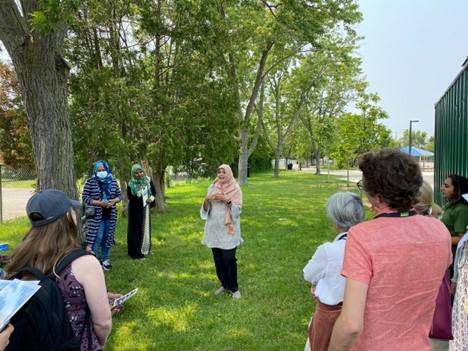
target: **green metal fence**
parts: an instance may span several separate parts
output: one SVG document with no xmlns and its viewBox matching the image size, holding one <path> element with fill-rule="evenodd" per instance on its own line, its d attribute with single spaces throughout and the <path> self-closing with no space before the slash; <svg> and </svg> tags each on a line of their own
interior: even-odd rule
<svg viewBox="0 0 468 351">
<path fill-rule="evenodd" d="M 468 176 L 468 106 L 467 102 L 468 96 L 468 65 L 465 65 L 452 83 L 445 92 L 439 101 L 435 105 L 435 154 L 434 177 L 435 199 L 437 203 L 443 204 L 444 202 L 437 188 L 440 187 L 446 177 L 450 174 L 456 174 Z"/>
</svg>

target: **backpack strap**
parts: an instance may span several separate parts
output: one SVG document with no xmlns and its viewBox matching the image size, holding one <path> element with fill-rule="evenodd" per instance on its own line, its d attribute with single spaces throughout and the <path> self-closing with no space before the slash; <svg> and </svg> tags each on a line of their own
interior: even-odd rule
<svg viewBox="0 0 468 351">
<path fill-rule="evenodd" d="M 56 271 L 57 275 L 61 272 L 71 263 L 76 259 L 82 256 L 92 254 L 83 249 L 75 249 L 63 257 L 57 266 Z M 42 280 L 47 276 L 43 272 L 35 267 L 31 266 L 30 267 L 26 267 L 22 269 L 11 278 L 21 279 L 25 273 L 29 273 L 33 275 L 40 280 Z"/>
<path fill-rule="evenodd" d="M 70 264 L 76 259 L 82 256 L 86 255 L 91 254 L 91 253 L 83 249 L 75 249 L 69 253 L 64 256 L 56 267 L 56 273 L 59 274 Z"/>
<path fill-rule="evenodd" d="M 26 267 L 24 268 L 13 276 L 12 279 L 17 278 L 15 279 L 20 279 L 26 274 L 24 273 L 29 273 L 33 275 L 41 281 L 46 277 L 43 272 L 38 269 L 34 267 L 30 266 L 31 267 Z"/>
</svg>

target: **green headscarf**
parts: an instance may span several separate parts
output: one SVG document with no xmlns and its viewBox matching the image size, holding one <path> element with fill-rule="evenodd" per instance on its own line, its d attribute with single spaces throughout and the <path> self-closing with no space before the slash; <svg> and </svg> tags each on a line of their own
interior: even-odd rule
<svg viewBox="0 0 468 351">
<path fill-rule="evenodd" d="M 138 164 L 134 164 L 131 170 L 132 178 L 129 183 L 130 188 L 133 195 L 137 195 L 137 194 L 141 189 L 144 184 L 148 191 L 148 196 L 149 198 L 152 194 L 151 189 L 149 178 L 145 175 L 140 179 L 137 178 L 135 174 L 136 171 L 141 171 L 145 172 L 143 167 L 142 166 Z"/>
</svg>

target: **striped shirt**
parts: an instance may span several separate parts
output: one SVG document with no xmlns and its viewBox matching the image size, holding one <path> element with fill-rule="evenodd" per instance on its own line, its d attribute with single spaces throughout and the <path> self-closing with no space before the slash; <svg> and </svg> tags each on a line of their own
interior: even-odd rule
<svg viewBox="0 0 468 351">
<path fill-rule="evenodd" d="M 90 206 L 93 200 L 102 200 L 102 194 L 98 181 L 95 177 L 91 177 L 85 183 L 82 194 L 82 201 Z M 93 219 L 87 219 L 88 231 L 86 241 L 89 246 L 93 245 L 98 233 L 100 224 L 102 217 L 102 207 L 96 205 L 96 213 Z M 114 243 L 114 237 L 117 219 L 117 207 L 114 205 L 111 210 L 109 232 L 106 247 L 110 248 Z M 115 178 L 112 179 L 109 199 L 119 198 L 121 201 L 122 197 L 121 191 Z"/>
</svg>

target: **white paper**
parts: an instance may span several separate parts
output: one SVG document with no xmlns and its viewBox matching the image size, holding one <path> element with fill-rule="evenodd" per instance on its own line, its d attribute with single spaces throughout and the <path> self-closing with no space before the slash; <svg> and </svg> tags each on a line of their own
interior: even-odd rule
<svg viewBox="0 0 468 351">
<path fill-rule="evenodd" d="M 0 280 L 0 331 L 10 322 L 10 320 L 14 315 L 41 287 L 38 283 L 38 281 L 24 281 L 16 279 L 14 280 Z"/>
<path fill-rule="evenodd" d="M 148 194 L 148 189 L 146 188 L 144 189 L 142 189 L 142 196 L 143 206 L 144 208 L 147 204 Z"/>
<path fill-rule="evenodd" d="M 113 307 L 117 306 L 121 304 L 136 294 L 138 290 L 138 288 L 135 289 L 123 296 L 117 299 L 115 299 L 112 305 L 112 307 Z"/>
</svg>

